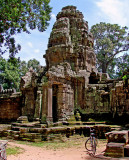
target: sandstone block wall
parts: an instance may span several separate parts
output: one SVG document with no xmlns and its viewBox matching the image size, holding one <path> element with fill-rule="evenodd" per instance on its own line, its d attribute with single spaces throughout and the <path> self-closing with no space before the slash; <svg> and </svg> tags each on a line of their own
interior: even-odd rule
<svg viewBox="0 0 129 160">
<path fill-rule="evenodd" d="M 0 121 L 3 122 L 7 122 L 16 121 L 19 116 L 21 116 L 21 96 L 10 96 L 8 97 L 0 97 Z"/>
</svg>

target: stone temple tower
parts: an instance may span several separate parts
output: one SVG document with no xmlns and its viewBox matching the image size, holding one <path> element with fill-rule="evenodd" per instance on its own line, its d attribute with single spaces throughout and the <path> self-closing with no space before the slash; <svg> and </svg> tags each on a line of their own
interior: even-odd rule
<svg viewBox="0 0 129 160">
<path fill-rule="evenodd" d="M 88 30 L 88 22 L 83 19 L 83 15 L 80 11 L 76 10 L 76 6 L 67 6 L 63 8 L 62 7 L 62 11 L 58 13 L 57 18 L 56 16 L 56 21 L 51 32 L 48 44 L 48 48 L 44 57 L 46 60 L 46 65 L 47 70 L 46 74 L 48 81 L 48 88 L 44 88 L 47 93 L 48 98 L 47 101 L 49 103 L 45 103 L 46 101 L 44 98 L 43 103 L 43 114 L 47 116 L 48 120 L 58 121 L 66 118 L 73 114 L 76 107 L 84 108 L 85 104 L 85 88 L 89 82 L 89 78 L 91 75 L 91 73 L 96 73 L 96 66 L 95 68 L 96 61 L 96 57 L 94 53 L 93 46 L 93 38 L 92 34 Z"/>
<path fill-rule="evenodd" d="M 92 34 L 88 31 L 88 22 L 83 19 L 83 15 L 80 11 L 76 10 L 76 6 L 68 6 L 63 8 L 62 7 L 62 11 L 58 13 L 57 17 L 55 18 L 57 19 L 53 27 L 49 40 L 48 44 L 48 48 L 45 55 L 47 67 L 48 69 L 53 66 L 55 66 L 63 62 L 68 62 L 72 68 L 75 72 L 80 72 L 78 71 L 83 70 L 87 71 L 87 74 L 97 69 L 95 67 L 96 62 L 96 58 L 93 49 L 93 38 Z"/>
</svg>

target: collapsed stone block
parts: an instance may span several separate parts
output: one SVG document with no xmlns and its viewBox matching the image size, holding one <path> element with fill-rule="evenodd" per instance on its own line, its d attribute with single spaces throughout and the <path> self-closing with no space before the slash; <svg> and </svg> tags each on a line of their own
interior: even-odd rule
<svg viewBox="0 0 129 160">
<path fill-rule="evenodd" d="M 113 143 L 111 142 L 107 144 L 105 154 L 103 155 L 111 157 L 116 158 L 124 157 L 124 149 L 125 143 Z"/>
<path fill-rule="evenodd" d="M 128 131 L 114 131 L 106 133 L 106 137 L 108 140 L 108 144 L 110 142 L 123 143 L 127 144 L 128 142 Z"/>
<path fill-rule="evenodd" d="M 129 157 L 129 144 L 127 144 L 124 148 L 124 155 L 125 157 Z"/>
<path fill-rule="evenodd" d="M 27 128 L 21 128 L 19 129 L 21 133 L 26 133 L 30 130 Z"/>
<path fill-rule="evenodd" d="M 17 120 L 17 122 L 22 123 L 28 123 L 28 117 L 26 116 L 20 116 Z"/>
<path fill-rule="evenodd" d="M 44 129 L 42 128 L 30 128 L 29 131 L 31 133 L 43 133 L 44 131 Z"/>
</svg>

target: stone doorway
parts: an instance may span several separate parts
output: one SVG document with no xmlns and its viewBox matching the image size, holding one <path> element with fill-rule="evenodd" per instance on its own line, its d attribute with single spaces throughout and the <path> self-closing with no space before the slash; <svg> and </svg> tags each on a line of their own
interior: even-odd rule
<svg viewBox="0 0 129 160">
<path fill-rule="evenodd" d="M 98 82 L 100 78 L 101 77 L 97 76 L 95 72 L 92 72 L 90 75 L 89 80 L 89 84 L 98 84 Z"/>
<path fill-rule="evenodd" d="M 53 122 L 57 122 L 58 120 L 58 106 L 57 99 L 58 89 L 58 85 L 53 85 L 52 88 L 53 92 L 52 101 L 52 110 Z"/>
</svg>

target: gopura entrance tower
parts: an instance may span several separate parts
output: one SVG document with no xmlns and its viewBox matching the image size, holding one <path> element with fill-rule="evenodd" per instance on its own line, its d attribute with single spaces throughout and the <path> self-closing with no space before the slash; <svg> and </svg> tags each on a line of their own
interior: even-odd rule
<svg viewBox="0 0 129 160">
<path fill-rule="evenodd" d="M 93 38 L 92 34 L 88 30 L 88 22 L 83 19 L 83 15 L 80 11 L 76 10 L 76 6 L 68 6 L 63 8 L 61 12 L 59 12 L 56 18 L 57 19 L 53 27 L 49 40 L 48 44 L 48 48 L 44 57 L 46 59 L 47 71 L 46 75 L 48 79 L 48 86 L 47 91 L 48 99 L 48 103 L 45 104 L 46 101 L 44 97 L 43 101 L 43 105 L 42 103 L 43 108 L 42 110 L 49 120 L 54 121 L 64 120 L 68 117 L 73 114 L 75 108 L 79 107 L 83 108 L 85 104 L 84 100 L 85 92 L 85 87 L 89 82 L 89 78 L 91 74 L 96 72 L 95 63 L 96 65 L 96 59 L 93 48 Z"/>
</svg>

